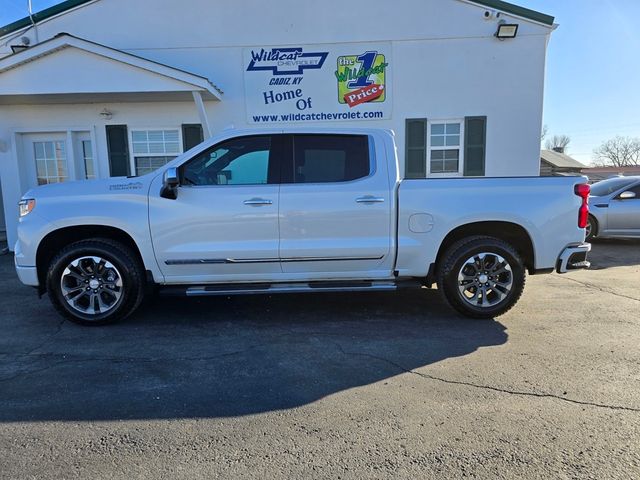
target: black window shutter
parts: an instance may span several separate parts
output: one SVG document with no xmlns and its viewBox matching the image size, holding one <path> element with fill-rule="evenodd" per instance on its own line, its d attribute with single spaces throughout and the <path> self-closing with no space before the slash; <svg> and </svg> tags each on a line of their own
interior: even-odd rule
<svg viewBox="0 0 640 480">
<path fill-rule="evenodd" d="M 110 176 L 114 177 L 121 176 L 130 176 L 130 167 L 127 132 L 127 125 L 106 125 L 106 132 L 110 172 Z"/>
<path fill-rule="evenodd" d="M 201 124 L 183 124 L 182 127 L 183 147 L 185 152 L 190 149 L 199 144 L 204 140 L 203 135 L 203 130 Z"/>
<path fill-rule="evenodd" d="M 479 116 L 477 117 L 465 117 L 465 138 L 464 171 L 464 176 L 485 176 L 486 144 L 486 132 L 487 116 Z"/>
<path fill-rule="evenodd" d="M 426 171 L 427 153 L 426 149 L 427 143 L 427 119 L 407 119 L 405 123 L 405 178 L 426 178 Z"/>
</svg>

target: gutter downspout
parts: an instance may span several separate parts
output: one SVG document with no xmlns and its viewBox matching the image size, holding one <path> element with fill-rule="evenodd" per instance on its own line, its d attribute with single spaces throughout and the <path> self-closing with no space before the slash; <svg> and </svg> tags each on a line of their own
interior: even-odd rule
<svg viewBox="0 0 640 480">
<path fill-rule="evenodd" d="M 28 0 L 28 11 L 31 22 L 34 29 L 35 37 L 35 43 L 38 44 L 39 42 L 39 38 L 37 26 L 35 21 L 33 17 L 32 0 Z"/>
</svg>

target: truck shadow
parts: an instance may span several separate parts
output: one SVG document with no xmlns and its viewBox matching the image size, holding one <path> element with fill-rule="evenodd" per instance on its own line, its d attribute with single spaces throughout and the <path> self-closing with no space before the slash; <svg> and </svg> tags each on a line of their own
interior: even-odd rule
<svg viewBox="0 0 640 480">
<path fill-rule="evenodd" d="M 640 265 L 640 238 L 636 239 L 609 239 L 605 238 L 601 239 L 595 238 L 592 242 L 592 251 L 589 255 L 589 259 L 592 264 L 592 269 L 599 270 L 615 267 Z"/>
<path fill-rule="evenodd" d="M 0 341 L 0 422 L 35 421 L 73 421 L 223 417 L 248 415 L 303 406 L 335 393 L 381 381 L 453 357 L 468 355 L 482 347 L 503 345 L 508 339 L 504 326 L 496 321 L 472 321 L 455 316 L 440 300 L 436 291 L 408 291 L 400 293 L 318 294 L 197 299 L 155 297 L 133 317 L 119 325 L 99 328 L 81 327 L 59 320 L 46 299 L 37 302 L 30 290 L 18 287 L 16 282 L 0 281 L 0 290 L 12 297 L 0 305 L 1 325 L 6 337 Z M 16 291 L 6 291 L 9 284 Z M 14 306 L 20 299 L 23 307 Z"/>
</svg>

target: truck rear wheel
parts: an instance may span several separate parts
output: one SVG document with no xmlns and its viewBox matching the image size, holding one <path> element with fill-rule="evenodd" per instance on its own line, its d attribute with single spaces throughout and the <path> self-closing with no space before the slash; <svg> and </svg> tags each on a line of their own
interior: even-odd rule
<svg viewBox="0 0 640 480">
<path fill-rule="evenodd" d="M 76 323 L 84 325 L 104 325 L 123 319 L 132 313 L 139 306 L 143 299 L 145 287 L 144 269 L 131 250 L 121 243 L 108 239 L 92 239 L 76 242 L 66 247 L 51 261 L 47 274 L 47 288 L 51 301 L 59 313 Z"/>
<path fill-rule="evenodd" d="M 490 319 L 505 313 L 517 303 L 523 291 L 526 278 L 525 267 L 516 249 L 508 243 L 497 238 L 485 236 L 473 236 L 461 240 L 452 245 L 444 254 L 437 273 L 438 286 L 448 304 L 465 316 L 481 319 Z"/>
</svg>

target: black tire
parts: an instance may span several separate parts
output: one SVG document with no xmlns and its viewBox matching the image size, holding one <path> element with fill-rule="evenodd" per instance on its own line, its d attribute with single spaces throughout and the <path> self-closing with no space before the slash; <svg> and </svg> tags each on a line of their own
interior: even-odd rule
<svg viewBox="0 0 640 480">
<path fill-rule="evenodd" d="M 94 326 L 110 324 L 125 318 L 135 311 L 142 302 L 145 292 L 145 274 L 143 266 L 131 249 L 120 243 L 109 239 L 96 238 L 76 242 L 66 247 L 56 255 L 50 263 L 47 273 L 46 282 L 50 300 L 58 312 L 70 320 L 81 325 Z M 89 285 L 81 285 L 98 276 L 100 290 L 92 290 L 101 293 L 91 296 Z M 92 277 L 87 276 L 92 270 L 90 257 L 99 258 L 106 262 L 93 263 L 96 275 Z M 63 288 L 74 289 L 72 300 L 67 301 L 63 292 Z M 81 268 L 71 267 L 73 262 L 77 263 Z M 70 287 L 62 282 L 74 281 Z M 100 283 L 104 280 L 114 283 Z M 79 263 L 77 259 L 85 259 Z M 86 305 L 86 311 L 81 309 Z M 86 279 L 82 282 L 79 278 Z M 102 279 L 106 275 L 111 275 Z"/>
<path fill-rule="evenodd" d="M 586 230 L 587 234 L 586 235 L 586 241 L 588 242 L 592 240 L 597 236 L 598 230 L 598 223 L 596 219 L 592 215 L 588 215 L 588 224 Z"/>
<path fill-rule="evenodd" d="M 447 303 L 453 308 L 467 317 L 478 319 L 492 319 L 507 312 L 517 303 L 524 289 L 526 278 L 525 266 L 516 249 L 505 241 L 490 236 L 471 236 L 463 239 L 453 244 L 444 254 L 437 270 L 437 279 L 438 287 Z M 508 269 L 499 260 L 499 256 L 508 265 Z M 492 269 L 499 273 L 492 277 Z M 459 275 L 463 275 L 464 280 L 459 280 Z M 481 284 L 479 278 L 488 283 Z M 461 292 L 461 288 L 468 288 L 465 292 Z M 503 266 L 492 267 L 499 264 Z M 479 257 L 486 254 L 483 258 Z"/>
</svg>

